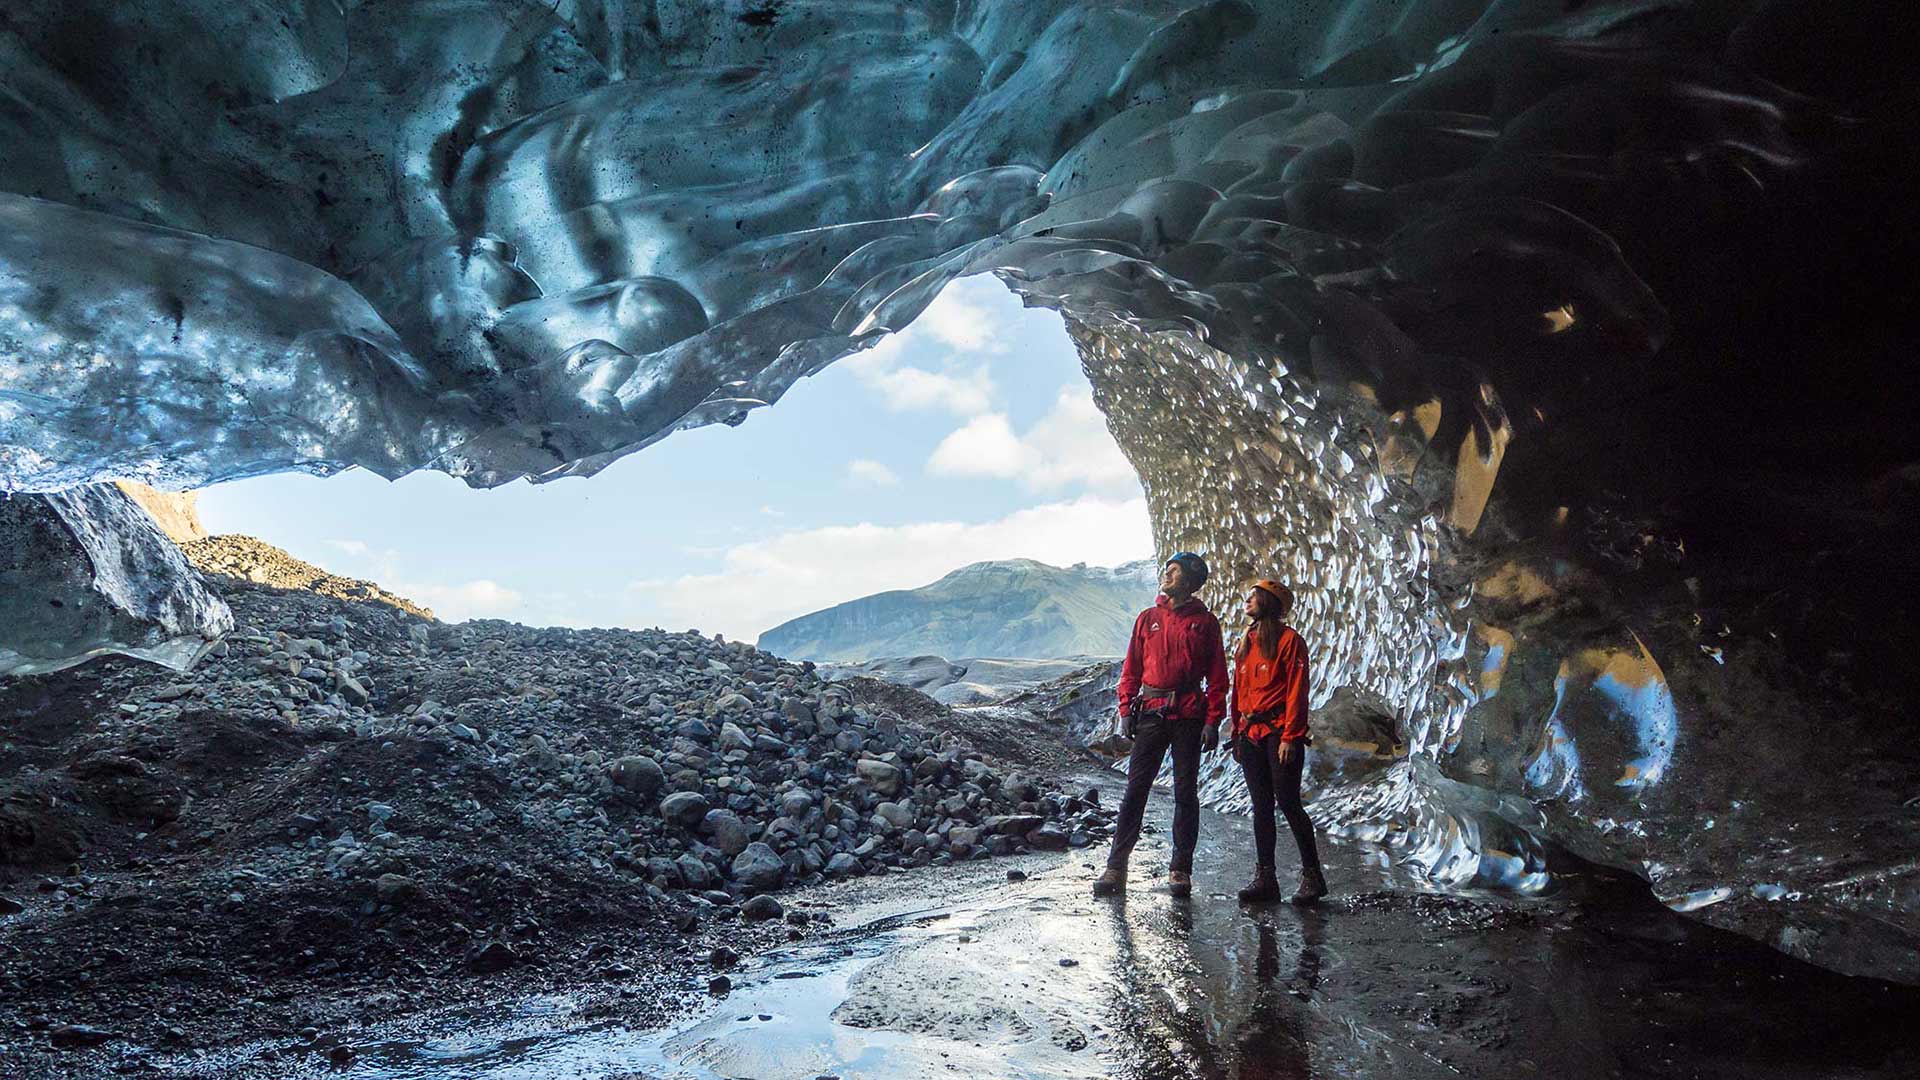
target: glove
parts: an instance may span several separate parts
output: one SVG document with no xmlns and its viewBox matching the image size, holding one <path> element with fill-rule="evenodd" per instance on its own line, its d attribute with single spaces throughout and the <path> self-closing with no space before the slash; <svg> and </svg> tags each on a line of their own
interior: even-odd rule
<svg viewBox="0 0 1920 1080">
<path fill-rule="evenodd" d="M 1204 726 L 1202 745 L 1203 752 L 1210 753 L 1216 751 L 1220 744 L 1220 727 L 1218 723 L 1209 723 Z"/>
<path fill-rule="evenodd" d="M 1136 737 L 1136 727 L 1138 708 L 1136 707 L 1125 710 L 1121 713 L 1121 731 L 1124 736 L 1131 739 Z"/>
</svg>

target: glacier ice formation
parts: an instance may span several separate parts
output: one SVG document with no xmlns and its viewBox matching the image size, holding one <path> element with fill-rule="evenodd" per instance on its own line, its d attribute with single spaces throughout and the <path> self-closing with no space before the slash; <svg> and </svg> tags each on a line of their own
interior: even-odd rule
<svg viewBox="0 0 1920 1080">
<path fill-rule="evenodd" d="M 1673 905 L 1838 969 L 1918 981 L 1914 708 L 1916 452 L 1900 301 L 1884 291 L 1911 235 L 1909 98 L 1875 7 L 1766 0 L 1346 0 L 1342 3 L 778 0 L 288 0 L 21 0 L 0 17 L 0 468 L 12 522 L 72 518 L 113 477 L 178 489 L 278 470 L 442 470 L 478 485 L 585 475 L 682 427 L 738 422 L 803 377 L 907 324 L 949 280 L 983 272 L 1066 317 L 1112 431 L 1143 477 L 1159 543 L 1214 555 L 1217 604 L 1254 572 L 1291 577 L 1320 674 L 1319 702 L 1362 700 L 1396 726 L 1395 746 L 1319 799 L 1333 827 L 1390 843 L 1445 885 L 1545 889 L 1567 853 L 1641 873 Z M 37 650 L 145 649 L 219 623 L 204 603 L 145 591 L 108 627 L 32 629 Z M 0 581 L 10 629 L 44 621 L 42 580 Z M 80 590 L 91 572 L 71 544 L 65 580 Z"/>
</svg>

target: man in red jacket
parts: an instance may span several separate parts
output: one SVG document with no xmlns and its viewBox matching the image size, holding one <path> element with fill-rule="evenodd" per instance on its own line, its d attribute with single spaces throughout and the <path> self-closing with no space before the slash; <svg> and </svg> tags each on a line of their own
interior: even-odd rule
<svg viewBox="0 0 1920 1080">
<path fill-rule="evenodd" d="M 1227 667 L 1219 621 L 1195 595 L 1209 574 L 1202 557 L 1183 551 L 1165 563 L 1157 604 L 1137 616 L 1118 685 L 1120 715 L 1133 744 L 1128 765 L 1128 779 L 1106 868 L 1094 885 L 1095 896 L 1114 896 L 1125 889 L 1128 859 L 1139 835 L 1147 797 L 1167 753 L 1172 752 L 1175 805 L 1169 891 L 1176 897 L 1190 896 L 1192 863 L 1199 827 L 1198 776 L 1200 754 L 1219 747 L 1219 726 L 1226 713 Z"/>
</svg>

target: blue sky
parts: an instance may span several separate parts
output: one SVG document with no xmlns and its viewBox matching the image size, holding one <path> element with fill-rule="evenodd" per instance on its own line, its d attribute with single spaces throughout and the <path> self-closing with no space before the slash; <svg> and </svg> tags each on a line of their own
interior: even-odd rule
<svg viewBox="0 0 1920 1080">
<path fill-rule="evenodd" d="M 1141 488 L 1106 431 L 1057 313 L 1028 309 L 990 276 L 957 281 L 907 330 L 796 385 L 774 406 L 753 411 L 739 428 L 717 426 L 683 432 L 617 462 L 595 477 L 477 491 L 438 473 L 419 472 L 391 483 L 358 469 L 326 479 L 287 473 L 203 489 L 200 514 L 210 532 L 256 535 L 337 573 L 368 578 L 434 608 L 442 618 L 500 617 L 538 625 L 691 627 L 748 640 L 788 618 L 876 591 L 921 586 L 970 561 L 1019 557 L 1109 565 L 1153 554 Z"/>
</svg>

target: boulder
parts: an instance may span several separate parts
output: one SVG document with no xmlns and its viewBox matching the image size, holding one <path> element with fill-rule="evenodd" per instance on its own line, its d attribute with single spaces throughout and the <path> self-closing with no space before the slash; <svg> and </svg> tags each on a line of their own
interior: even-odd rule
<svg viewBox="0 0 1920 1080">
<path fill-rule="evenodd" d="M 898 793 L 901 785 L 902 774 L 898 767 L 883 761 L 872 759 L 861 759 L 856 764 L 856 772 L 860 780 L 879 794 L 891 796 Z"/>
<path fill-rule="evenodd" d="M 1008 814 L 988 817 L 982 821 L 981 828 L 989 835 L 1023 836 L 1042 826 L 1045 820 L 1038 815 L 1026 814 Z"/>
<path fill-rule="evenodd" d="M 711 809 L 702 820 L 701 831 L 708 835 L 713 846 L 729 857 L 737 856 L 752 842 L 752 832 L 737 814 L 727 809 Z"/>
<path fill-rule="evenodd" d="M 713 873 L 706 863 L 692 854 L 681 854 L 675 861 L 681 878 L 689 888 L 704 889 L 713 883 Z"/>
<path fill-rule="evenodd" d="M 710 808 L 708 800 L 698 792 L 683 791 L 667 796 L 660 804 L 660 814 L 663 819 L 682 828 L 691 829 L 700 824 Z"/>
<path fill-rule="evenodd" d="M 413 879 L 396 873 L 386 873 L 379 876 L 375 882 L 376 895 L 381 902 L 392 902 L 418 891 L 418 885 Z"/>
<path fill-rule="evenodd" d="M 1069 845 L 1069 836 L 1058 828 L 1049 824 L 1033 830 L 1026 834 L 1027 843 L 1036 850 L 1045 851 L 1065 851 Z"/>
<path fill-rule="evenodd" d="M 731 877 L 740 884 L 757 892 L 777 888 L 783 882 L 787 869 L 786 864 L 774 850 L 762 841 L 750 843 L 731 863 Z"/>
<path fill-rule="evenodd" d="M 784 908 L 779 901 L 769 895 L 758 895 L 748 900 L 741 908 L 741 915 L 750 921 L 759 922 L 780 918 L 784 913 Z"/>
<path fill-rule="evenodd" d="M 630 755 L 617 759 L 610 770 L 610 775 L 615 784 L 623 790 L 645 797 L 651 797 L 666 785 L 666 776 L 660 765 L 651 758 L 641 755 Z"/>
<path fill-rule="evenodd" d="M 477 974 L 489 974 L 499 972 L 513 965 L 519 958 L 505 942 L 494 940 L 486 943 L 471 955 L 468 962 L 470 970 Z"/>
</svg>

